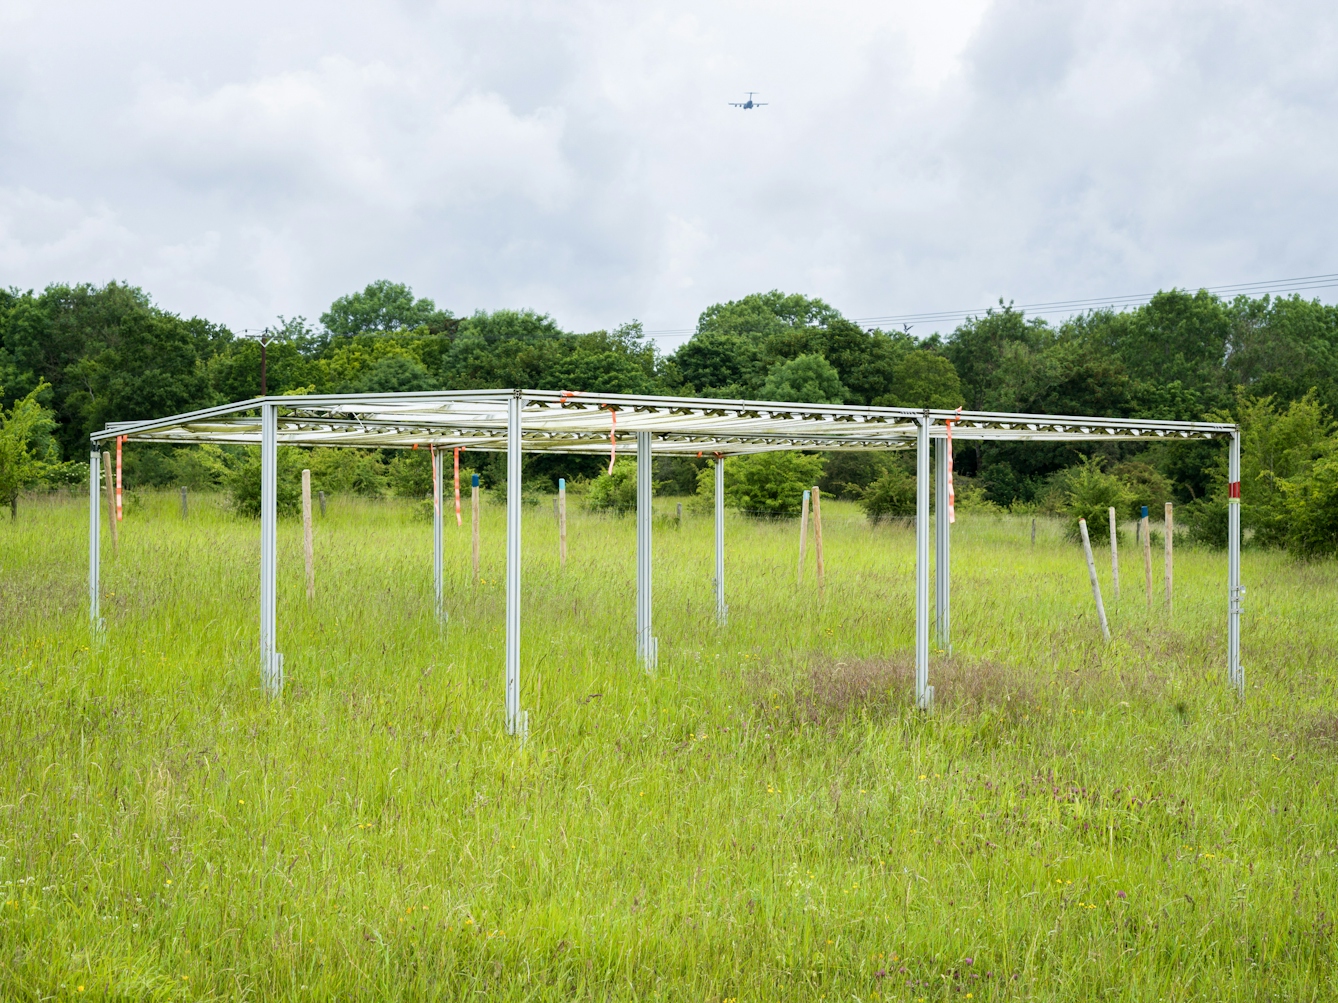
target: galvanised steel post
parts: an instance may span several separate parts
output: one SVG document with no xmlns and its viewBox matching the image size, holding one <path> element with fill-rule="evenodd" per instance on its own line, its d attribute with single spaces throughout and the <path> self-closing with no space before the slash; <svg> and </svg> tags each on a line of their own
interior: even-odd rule
<svg viewBox="0 0 1338 1003">
<path fill-rule="evenodd" d="M 262 683 L 268 695 L 276 696 L 281 692 L 283 683 L 282 655 L 278 653 L 276 641 L 276 608 L 277 438 L 278 405 L 266 402 L 261 404 L 261 489 L 260 500 L 261 534 L 260 644 Z"/>
<path fill-rule="evenodd" d="M 919 425 L 917 437 L 916 584 L 916 698 L 918 708 L 928 711 L 932 706 L 933 691 L 928 682 L 929 654 L 929 618 L 930 456 L 930 421 L 929 410 L 925 409 Z"/>
<path fill-rule="evenodd" d="M 443 496 L 442 484 L 444 452 L 437 450 L 432 453 L 433 475 L 433 506 L 434 577 L 435 611 L 438 622 L 444 621 L 443 588 Z"/>
<path fill-rule="evenodd" d="M 724 626 L 727 622 L 728 609 L 725 600 L 724 557 L 724 457 L 720 456 L 715 460 L 715 588 L 717 604 L 716 618 L 718 624 Z"/>
<path fill-rule="evenodd" d="M 100 615 L 100 492 L 101 454 L 95 446 L 90 455 L 90 495 L 89 552 L 89 597 L 90 623 L 93 630 L 98 631 L 102 626 Z"/>
<path fill-rule="evenodd" d="M 950 617 L 950 536 L 951 528 L 948 518 L 948 486 L 947 439 L 938 439 L 935 445 L 935 531 L 936 549 L 935 572 L 936 598 L 936 632 L 938 648 L 951 656 Z"/>
<path fill-rule="evenodd" d="M 1243 697 L 1245 684 L 1243 669 L 1240 663 L 1240 618 L 1242 602 L 1245 590 L 1240 583 L 1241 504 L 1240 491 L 1240 434 L 1238 429 L 1232 433 L 1229 458 L 1228 555 L 1229 599 L 1228 616 L 1228 666 L 1230 682 L 1236 687 L 1238 693 Z"/>
<path fill-rule="evenodd" d="M 506 724 L 508 734 L 526 738 L 527 722 L 520 709 L 519 685 L 520 681 L 520 634 L 521 626 L 520 603 L 522 486 L 521 397 L 517 393 L 508 400 L 507 451 L 506 623 L 505 632 Z"/>
<path fill-rule="evenodd" d="M 647 671 L 655 670 L 657 663 L 657 642 L 653 634 L 652 613 L 652 523 L 653 513 L 652 484 L 652 438 L 650 432 L 637 432 L 637 453 L 637 653 L 640 664 Z"/>
</svg>

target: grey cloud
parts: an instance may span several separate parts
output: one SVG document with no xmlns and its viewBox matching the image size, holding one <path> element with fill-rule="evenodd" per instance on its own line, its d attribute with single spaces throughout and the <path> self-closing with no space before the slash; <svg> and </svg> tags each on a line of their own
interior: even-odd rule
<svg viewBox="0 0 1338 1003">
<path fill-rule="evenodd" d="M 334 297 L 382 276 L 402 280 L 454 310 L 532 305 L 579 329 L 640 317 L 653 329 L 689 327 L 707 303 L 774 286 L 823 296 L 853 316 L 1151 289 L 1163 284 L 1231 281 L 1338 269 L 1326 220 L 1335 211 L 1335 12 L 1323 5 L 1111 4 L 969 0 L 923 9 L 880 5 L 388 3 L 351 7 L 230 3 L 0 6 L 0 284 L 121 278 L 143 284 L 169 308 L 254 327 L 280 313 L 316 316 Z M 769 107 L 745 114 L 725 105 L 754 87 Z"/>
</svg>

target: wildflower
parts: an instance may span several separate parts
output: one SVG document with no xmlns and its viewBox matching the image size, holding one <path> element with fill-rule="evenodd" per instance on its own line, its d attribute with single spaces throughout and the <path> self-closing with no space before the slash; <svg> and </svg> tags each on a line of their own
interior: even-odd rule
<svg viewBox="0 0 1338 1003">
<path fill-rule="evenodd" d="M 1122 890 L 1118 890 L 1116 893 L 1117 898 L 1122 899 L 1122 900 L 1127 898 L 1126 893 Z"/>
<path fill-rule="evenodd" d="M 244 805 L 245 803 L 244 799 L 239 799 L 238 802 L 239 805 Z"/>
<path fill-rule="evenodd" d="M 973 964 L 973 958 L 969 957 L 963 958 L 963 964 L 969 966 Z"/>
<path fill-rule="evenodd" d="M 81 984 L 77 986 L 77 991 L 81 993 L 85 991 L 85 986 Z"/>
</svg>

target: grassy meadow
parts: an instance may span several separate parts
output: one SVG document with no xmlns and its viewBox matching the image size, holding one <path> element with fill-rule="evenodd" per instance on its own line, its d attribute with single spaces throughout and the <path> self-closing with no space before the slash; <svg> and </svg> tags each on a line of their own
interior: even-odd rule
<svg viewBox="0 0 1338 1003">
<path fill-rule="evenodd" d="M 1338 688 L 1335 684 L 1336 567 L 1248 549 L 1243 556 L 1245 702 L 1225 685 L 1225 554 L 1179 548 L 1174 612 L 1144 602 L 1141 555 L 1125 540 L 1122 599 L 1113 599 L 1108 558 L 1097 550 L 1114 640 L 1101 643 L 1081 550 L 1043 519 L 1033 547 L 1029 519 L 962 513 L 954 537 L 954 657 L 933 656 L 934 714 L 912 709 L 913 528 L 869 525 L 852 505 L 825 503 L 827 586 L 796 582 L 797 526 L 729 516 L 726 628 L 713 624 L 711 518 L 672 519 L 675 499 L 657 499 L 655 612 L 661 664 L 651 676 L 634 666 L 634 521 L 571 513 L 569 564 L 558 569 L 556 523 L 546 502 L 525 511 L 522 688 L 531 734 L 524 746 L 503 733 L 503 508 L 484 505 L 482 583 L 469 580 L 469 527 L 446 526 L 449 624 L 440 630 L 432 614 L 432 528 L 418 505 L 335 498 L 316 524 L 317 596 L 304 597 L 300 523 L 281 521 L 279 631 L 288 684 L 280 701 L 261 694 L 257 661 L 258 525 L 229 514 L 220 498 L 196 495 L 183 521 L 175 493 L 135 497 L 116 554 L 103 530 L 104 636 L 91 637 L 86 616 L 87 508 L 82 498 L 24 499 L 16 523 L 0 519 L 0 999 L 9 1000 L 892 1000 L 1330 1000 L 1338 998 Z"/>
</svg>

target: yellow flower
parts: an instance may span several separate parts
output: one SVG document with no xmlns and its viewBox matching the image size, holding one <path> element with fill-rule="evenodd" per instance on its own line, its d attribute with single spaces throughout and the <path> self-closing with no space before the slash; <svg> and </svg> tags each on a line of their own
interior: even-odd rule
<svg viewBox="0 0 1338 1003">
<path fill-rule="evenodd" d="M 239 805 L 244 805 L 245 803 L 244 799 L 239 799 L 238 802 Z"/>
</svg>

